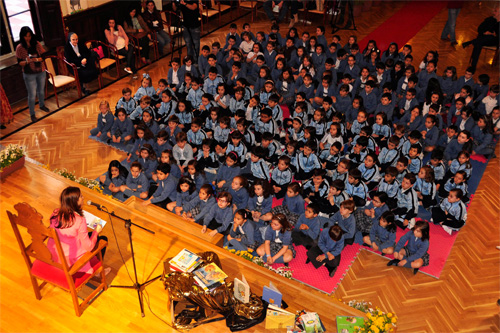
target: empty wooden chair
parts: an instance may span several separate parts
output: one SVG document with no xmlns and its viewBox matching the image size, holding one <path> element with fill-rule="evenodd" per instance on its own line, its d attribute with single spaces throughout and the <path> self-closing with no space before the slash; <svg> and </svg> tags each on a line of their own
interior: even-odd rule
<svg viewBox="0 0 500 333">
<path fill-rule="evenodd" d="M 101 250 L 106 247 L 107 242 L 100 240 L 95 249 L 87 253 L 70 267 L 64 259 L 60 263 L 55 261 L 47 245 L 48 239 L 53 239 L 57 252 L 58 258 L 65 258 L 63 250 L 56 230 L 44 225 L 42 215 L 27 203 L 18 203 L 13 207 L 17 210 L 17 215 L 7 211 L 13 230 L 29 273 L 32 285 L 37 299 L 41 299 L 41 289 L 48 283 L 57 286 L 71 294 L 76 315 L 80 316 L 83 311 L 98 294 L 107 289 L 102 260 Z M 78 293 L 88 282 L 96 288 L 80 303 Z M 85 273 L 78 271 L 88 263 L 92 266 L 93 274 Z M 21 233 L 21 229 L 26 240 L 31 235 L 31 244 L 26 246 Z M 99 282 L 94 281 L 93 277 L 99 277 Z M 40 285 L 38 280 L 43 280 Z"/>
<path fill-rule="evenodd" d="M 81 98 L 82 96 L 81 86 L 78 77 L 78 71 L 75 65 L 70 63 L 63 59 L 64 63 L 73 68 L 73 72 L 75 76 L 63 75 L 58 75 L 54 67 L 52 59 L 61 60 L 56 56 L 52 56 L 44 55 L 44 61 L 47 74 L 47 79 L 50 84 L 53 85 L 55 97 L 56 97 L 56 103 L 59 109 L 59 105 L 57 93 L 57 88 L 69 86 L 76 85 L 78 93 L 78 97 Z M 46 89 L 47 91 L 47 84 Z"/>
<path fill-rule="evenodd" d="M 254 0 L 239 0 L 238 3 L 238 15 L 241 16 L 241 11 L 242 7 L 244 9 L 250 10 L 251 14 L 251 21 L 253 24 L 254 20 L 254 19 L 257 15 L 258 2 Z"/>
</svg>

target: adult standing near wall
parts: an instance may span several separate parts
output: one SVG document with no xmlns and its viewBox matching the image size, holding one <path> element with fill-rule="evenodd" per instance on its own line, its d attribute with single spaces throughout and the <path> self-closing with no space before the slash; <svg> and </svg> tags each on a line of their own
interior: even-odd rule
<svg viewBox="0 0 500 333">
<path fill-rule="evenodd" d="M 23 76 L 28 94 L 28 104 L 32 123 L 33 122 L 37 121 L 35 113 L 35 106 L 36 96 L 38 95 L 40 109 L 46 112 L 51 112 L 44 104 L 45 94 L 46 75 L 42 55 L 46 51 L 43 47 L 36 39 L 31 28 L 25 26 L 20 29 L 20 42 L 16 49 L 16 56 L 19 64 L 22 68 L 23 72 Z"/>
<path fill-rule="evenodd" d="M 155 32 L 156 36 L 159 45 L 159 49 L 160 57 L 165 52 L 163 51 L 164 47 L 170 45 L 171 40 L 169 35 L 164 29 L 164 28 L 160 12 L 156 8 L 154 1 L 150 0 L 146 2 L 146 8 L 143 14 L 142 13 L 143 18 L 151 31 Z"/>
<path fill-rule="evenodd" d="M 460 11 L 463 6 L 463 1 L 448 1 L 447 7 L 448 9 L 448 19 L 443 29 L 441 36 L 442 40 L 450 40 L 453 47 L 459 43 L 456 40 L 455 31 L 456 21 Z M 449 39 L 448 38 L 449 35 Z"/>
<path fill-rule="evenodd" d="M 177 2 L 173 2 L 173 9 L 175 10 L 180 9 L 182 13 L 183 19 L 183 35 L 185 42 L 187 46 L 187 54 L 193 57 L 194 63 L 198 63 L 198 56 L 200 52 L 200 14 L 197 0 L 181 0 L 178 6 Z"/>
<path fill-rule="evenodd" d="M 96 66 L 96 58 L 82 41 L 79 41 L 78 35 L 71 31 L 68 35 L 68 40 L 65 46 L 64 55 L 67 61 L 75 65 L 78 72 L 78 77 L 82 88 L 82 92 L 86 95 L 90 95 L 90 91 L 87 88 L 87 84 L 97 78 L 98 74 Z M 69 66 L 68 67 L 71 73 L 73 71 L 73 67 Z"/>
<path fill-rule="evenodd" d="M 130 74 L 136 74 L 134 51 L 134 46 L 130 44 L 129 39 L 127 35 L 121 25 L 117 25 L 115 20 L 112 16 L 108 21 L 108 29 L 105 29 L 105 35 L 109 44 L 111 44 L 116 47 L 117 53 L 121 55 L 126 57 L 127 65 L 124 70 Z"/>
<path fill-rule="evenodd" d="M 493 10 L 493 15 L 487 18 L 479 25 L 478 30 L 478 36 L 474 39 L 470 41 L 462 43 L 463 48 L 465 48 L 471 44 L 474 46 L 471 57 L 471 67 L 475 70 L 481 51 L 484 46 L 499 46 L 500 28 L 500 12 L 499 7 L 500 6 L 496 5 Z"/>
</svg>

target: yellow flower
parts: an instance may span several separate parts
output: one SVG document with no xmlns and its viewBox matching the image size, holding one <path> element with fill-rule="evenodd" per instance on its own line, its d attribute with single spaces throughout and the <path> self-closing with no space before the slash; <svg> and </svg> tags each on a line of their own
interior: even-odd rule
<svg viewBox="0 0 500 333">
<path fill-rule="evenodd" d="M 393 314 L 389 312 L 387 315 L 388 318 L 390 318 L 394 315 Z"/>
<path fill-rule="evenodd" d="M 359 330 L 359 327 L 358 326 L 354 326 L 354 330 Z"/>
<path fill-rule="evenodd" d="M 379 333 L 379 331 L 380 331 L 378 327 L 374 325 L 373 325 L 369 328 L 375 333 Z"/>
<path fill-rule="evenodd" d="M 397 321 L 397 319 L 396 318 L 392 318 L 391 321 L 392 323 L 396 323 Z"/>
<path fill-rule="evenodd" d="M 392 327 L 392 325 L 390 324 L 386 324 L 385 327 L 385 331 L 390 331 Z"/>
</svg>

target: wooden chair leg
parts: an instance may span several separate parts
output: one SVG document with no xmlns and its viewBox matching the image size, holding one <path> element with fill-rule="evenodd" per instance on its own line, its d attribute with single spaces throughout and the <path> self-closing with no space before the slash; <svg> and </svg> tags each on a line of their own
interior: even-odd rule
<svg viewBox="0 0 500 333">
<path fill-rule="evenodd" d="M 55 85 L 53 85 L 54 88 L 54 92 L 56 100 L 57 107 L 60 108 L 58 100 L 57 91 L 57 87 L 56 89 Z"/>
<path fill-rule="evenodd" d="M 496 66 L 498 63 L 499 52 L 499 48 L 497 46 L 497 49 L 496 49 L 492 63 L 492 66 Z"/>
<path fill-rule="evenodd" d="M 34 291 L 35 295 L 37 300 L 40 300 L 42 297 L 40 291 L 40 287 L 39 287 L 37 279 L 32 275 L 30 273 L 30 277 L 31 281 Z"/>
</svg>

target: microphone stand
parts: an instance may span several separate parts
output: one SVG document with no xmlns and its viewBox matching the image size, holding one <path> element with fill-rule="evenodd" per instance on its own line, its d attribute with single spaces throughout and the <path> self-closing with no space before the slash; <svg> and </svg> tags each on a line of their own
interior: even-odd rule
<svg viewBox="0 0 500 333">
<path fill-rule="evenodd" d="M 135 282 L 132 286 L 126 285 L 110 285 L 111 288 L 119 288 L 134 289 L 137 291 L 140 308 L 142 317 L 145 317 L 143 299 L 143 289 L 148 285 L 161 277 L 160 275 L 149 280 L 143 283 L 138 283 L 137 271 L 134 251 L 133 244 L 131 227 L 132 225 L 150 233 L 155 235 L 155 232 L 134 223 L 129 219 L 125 219 L 115 214 L 114 211 L 109 212 L 106 207 L 102 206 L 97 208 L 107 213 L 111 216 L 118 218 L 125 222 L 125 227 L 127 230 L 130 244 L 131 248 L 131 252 L 133 263 L 134 274 L 135 278 Z"/>
</svg>

